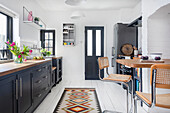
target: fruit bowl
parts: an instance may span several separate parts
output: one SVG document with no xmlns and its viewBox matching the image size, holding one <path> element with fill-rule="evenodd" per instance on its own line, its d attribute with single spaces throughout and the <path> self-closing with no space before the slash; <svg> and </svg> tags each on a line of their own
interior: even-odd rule
<svg viewBox="0 0 170 113">
<path fill-rule="evenodd" d="M 45 60 L 44 57 L 41 56 L 41 57 L 38 56 L 36 57 L 37 56 L 33 57 L 33 60 Z"/>
<path fill-rule="evenodd" d="M 163 53 L 150 53 L 150 58 L 153 60 L 161 60 L 162 54 Z"/>
<path fill-rule="evenodd" d="M 147 56 L 142 56 L 141 59 L 144 60 L 148 60 L 150 58 Z"/>
</svg>

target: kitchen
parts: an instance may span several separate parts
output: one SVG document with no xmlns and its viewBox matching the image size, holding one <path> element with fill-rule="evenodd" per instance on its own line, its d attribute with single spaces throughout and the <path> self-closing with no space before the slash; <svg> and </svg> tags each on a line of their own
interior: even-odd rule
<svg viewBox="0 0 170 113">
<path fill-rule="evenodd" d="M 160 0 L 156 1 L 151 0 L 147 1 L 143 0 L 122 1 L 114 0 L 100 1 L 98 4 L 96 0 L 91 1 L 87 0 L 80 5 L 69 5 L 64 2 L 67 0 L 58 0 L 60 1 L 52 0 L 47 1 L 45 0 L 0 0 L 0 12 L 9 16 L 7 20 L 10 24 L 10 17 L 12 17 L 12 25 L 8 24 L 8 32 L 5 32 L 7 38 L 9 39 L 10 43 L 17 42 L 19 47 L 23 48 L 23 44 L 33 50 L 29 58 L 28 56 L 26 61 L 30 63 L 29 59 L 36 59 L 37 64 L 32 63 L 28 64 L 23 64 L 27 66 L 22 68 L 22 64 L 14 64 L 20 67 L 17 68 L 25 69 L 30 66 L 30 69 L 34 70 L 34 67 L 38 69 L 44 65 L 52 65 L 48 67 L 56 67 L 55 72 L 51 70 L 49 76 L 53 73 L 58 74 L 59 68 L 59 62 L 62 66 L 62 80 L 56 82 L 50 87 L 51 93 L 45 94 L 47 96 L 42 103 L 34 108 L 35 112 L 39 113 L 46 112 L 53 112 L 62 95 L 64 88 L 83 88 L 87 87 L 96 88 L 97 94 L 102 111 L 106 109 L 115 111 L 126 112 L 126 100 L 125 92 L 119 85 L 112 84 L 110 87 L 108 83 L 94 80 L 85 80 L 86 73 L 86 37 L 85 39 L 86 34 L 85 27 L 104 27 L 103 35 L 104 39 L 103 44 L 103 56 L 108 56 L 110 66 L 109 73 L 117 73 L 116 65 L 117 45 L 117 40 L 115 30 L 115 26 L 117 23 L 130 24 L 135 20 L 142 16 L 142 27 L 137 27 L 138 31 L 138 50 L 140 47 L 143 55 L 149 55 L 150 53 L 161 52 L 162 54 L 162 59 L 170 59 L 169 46 L 169 35 L 168 28 L 169 30 L 168 14 L 170 1 L 162 1 Z M 150 69 L 142 69 L 143 79 L 143 92 L 149 92 L 150 80 L 148 76 L 150 73 Z M 41 53 L 41 47 L 49 49 L 46 50 L 51 52 L 51 58 L 44 56 L 45 60 L 38 60 Z M 38 27 L 33 23 L 28 22 L 28 15 L 32 15 L 33 17 L 37 17 L 41 20 Z M 67 28 L 69 32 L 74 31 L 74 33 L 70 36 L 74 35 L 75 39 L 71 39 L 67 43 L 64 37 L 67 33 Z M 8 54 L 5 50 L 5 53 L 1 53 L 1 59 L 7 59 L 13 56 L 8 50 Z M 9 62 L 6 60 L 1 60 L 2 63 L 0 67 L 4 67 L 0 70 L 16 70 L 14 67 L 6 68 L 4 62 Z M 155 108 L 153 112 L 170 112 L 167 109 Z M 144 112 L 148 110 L 148 106 L 139 107 L 139 112 Z M 71 18 L 78 10 L 79 12 L 80 18 L 76 19 Z M 1 50 L 6 47 L 5 43 L 7 40 L 0 43 Z M 48 34 L 48 42 L 50 46 L 46 48 L 46 38 L 45 34 Z M 98 87 L 102 87 L 107 94 L 103 94 L 101 89 Z M 118 99 L 112 98 L 112 92 L 117 94 L 113 94 Z M 101 99 L 102 95 L 105 95 L 106 100 Z M 68 24 L 68 26 L 75 25 L 72 27 L 63 27 Z M 115 56 L 113 56 L 114 46 L 115 48 Z M 17 113 L 18 108 L 13 107 Z M 0 21 L 0 25 L 6 22 Z M 48 103 L 52 101 L 52 106 Z M 122 90 L 117 91 L 118 87 Z M 53 42 L 50 41 L 52 36 Z M 75 31 L 71 29 L 75 27 Z M 33 57 L 38 56 L 38 59 Z M 14 58 L 10 63 L 13 63 Z M 19 81 L 20 76 L 17 76 Z M 103 72 L 105 76 L 107 74 Z M 97 73 L 95 77 L 98 77 Z M 53 36 L 50 35 L 52 32 Z M 120 98 L 121 102 L 118 101 Z M 46 60 L 51 59 L 51 61 Z M 107 89 L 108 86 L 110 90 Z M 97 30 L 93 32 L 97 32 Z"/>
</svg>

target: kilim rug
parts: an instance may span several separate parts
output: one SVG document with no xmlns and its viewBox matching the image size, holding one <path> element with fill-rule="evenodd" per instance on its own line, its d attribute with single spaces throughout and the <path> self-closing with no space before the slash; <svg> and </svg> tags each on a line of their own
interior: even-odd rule
<svg viewBox="0 0 170 113">
<path fill-rule="evenodd" d="M 60 100 L 53 113 L 101 113 L 100 105 L 99 104 L 95 89 L 89 88 L 91 89 L 85 88 L 66 88 L 63 93 L 61 98 L 60 99 Z"/>
</svg>

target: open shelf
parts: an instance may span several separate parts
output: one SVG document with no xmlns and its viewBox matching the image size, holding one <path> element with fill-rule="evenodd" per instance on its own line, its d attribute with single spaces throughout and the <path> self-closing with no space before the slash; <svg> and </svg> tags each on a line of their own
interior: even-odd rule
<svg viewBox="0 0 170 113">
<path fill-rule="evenodd" d="M 33 16 L 34 15 L 30 13 L 33 12 L 28 10 L 24 7 L 23 8 L 23 23 L 25 23 L 32 26 L 37 29 L 46 29 L 46 25 L 39 17 Z M 39 20 L 40 21 L 35 21 L 35 18 L 38 18 Z"/>
<path fill-rule="evenodd" d="M 56 67 L 52 67 L 52 71 L 56 70 L 58 68 Z"/>
<path fill-rule="evenodd" d="M 63 45 L 66 46 L 74 46 L 75 44 L 75 25 L 71 23 L 64 23 L 63 26 Z"/>
</svg>

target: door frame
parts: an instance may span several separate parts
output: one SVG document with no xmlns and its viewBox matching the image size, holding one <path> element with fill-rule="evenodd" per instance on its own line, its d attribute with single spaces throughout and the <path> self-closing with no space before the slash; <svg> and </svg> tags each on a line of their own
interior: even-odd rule
<svg viewBox="0 0 170 113">
<path fill-rule="evenodd" d="M 106 25 L 84 25 L 84 29 L 83 27 L 84 31 L 84 33 L 83 31 L 84 35 L 83 44 L 84 42 L 83 47 L 84 47 L 83 52 L 83 77 L 85 81 L 85 48 L 86 50 L 85 45 L 86 47 L 85 42 L 85 27 L 104 27 L 104 58 L 106 56 L 107 52 L 107 40 L 106 29 Z M 104 70 L 104 78 L 106 74 L 105 72 L 105 68 Z"/>
</svg>

